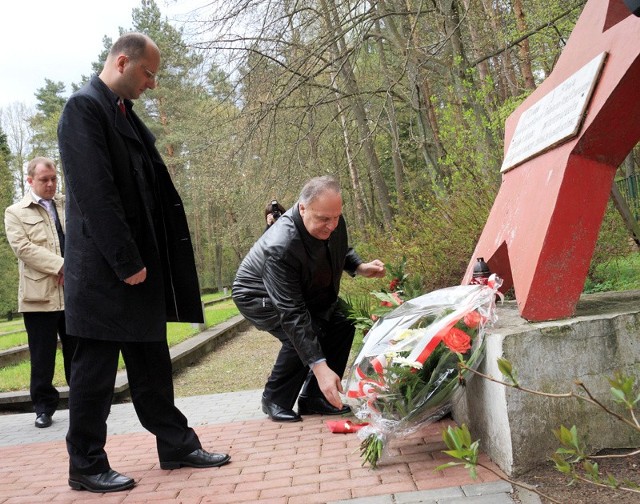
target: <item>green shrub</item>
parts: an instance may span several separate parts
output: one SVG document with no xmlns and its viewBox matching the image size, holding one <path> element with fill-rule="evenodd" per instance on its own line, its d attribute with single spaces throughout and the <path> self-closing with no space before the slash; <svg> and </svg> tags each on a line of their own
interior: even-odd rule
<svg viewBox="0 0 640 504">
<path fill-rule="evenodd" d="M 413 290 L 424 292 L 460 284 L 484 226 L 497 191 L 497 181 L 469 169 L 464 177 L 455 177 L 449 181 L 449 195 L 440 195 L 425 193 L 420 198 L 407 203 L 402 215 L 396 217 L 393 230 L 390 234 L 368 230 L 364 239 L 364 233 L 356 234 L 357 249 L 366 261 L 378 257 L 386 263 L 396 264 L 405 256 L 407 261 L 406 268 Z M 369 291 L 381 289 L 374 285 L 369 285 Z M 350 293 L 356 290 L 348 287 Z M 366 246 L 359 242 L 366 242 Z"/>
</svg>

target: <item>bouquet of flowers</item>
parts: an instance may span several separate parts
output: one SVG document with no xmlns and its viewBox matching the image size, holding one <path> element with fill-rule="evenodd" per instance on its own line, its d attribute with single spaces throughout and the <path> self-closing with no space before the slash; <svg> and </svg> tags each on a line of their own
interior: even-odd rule
<svg viewBox="0 0 640 504">
<path fill-rule="evenodd" d="M 458 365 L 463 363 L 472 368 L 478 365 L 484 354 L 484 333 L 486 328 L 495 321 L 495 299 L 502 281 L 492 274 L 486 284 L 458 286 L 437 290 L 405 302 L 378 319 L 367 333 L 362 348 L 349 371 L 346 382 L 346 401 L 358 419 L 368 421 L 369 425 L 358 431 L 363 459 L 375 468 L 390 437 L 411 434 L 425 424 L 436 421 L 450 411 L 454 395 L 463 383 L 467 372 Z"/>
</svg>

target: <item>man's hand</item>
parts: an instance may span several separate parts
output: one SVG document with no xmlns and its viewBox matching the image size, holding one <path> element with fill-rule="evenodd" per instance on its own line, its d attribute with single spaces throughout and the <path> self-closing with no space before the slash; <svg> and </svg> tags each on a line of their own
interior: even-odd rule
<svg viewBox="0 0 640 504">
<path fill-rule="evenodd" d="M 58 273 L 57 284 L 61 286 L 65 285 L 64 284 L 64 267 L 62 266 L 59 271 Z"/>
<path fill-rule="evenodd" d="M 326 360 L 313 365 L 313 372 L 316 378 L 321 391 L 329 403 L 339 409 L 343 407 L 339 394 L 339 392 L 343 391 L 340 377 L 327 365 Z"/>
<path fill-rule="evenodd" d="M 124 282 L 128 284 L 129 285 L 135 285 L 144 282 L 146 278 L 147 274 L 147 271 L 145 266 L 143 269 L 131 276 L 125 279 Z"/>
<path fill-rule="evenodd" d="M 368 278 L 380 278 L 384 277 L 386 273 L 385 266 L 383 262 L 377 259 L 376 259 L 368 263 L 363 263 L 358 266 L 355 273 Z"/>
</svg>

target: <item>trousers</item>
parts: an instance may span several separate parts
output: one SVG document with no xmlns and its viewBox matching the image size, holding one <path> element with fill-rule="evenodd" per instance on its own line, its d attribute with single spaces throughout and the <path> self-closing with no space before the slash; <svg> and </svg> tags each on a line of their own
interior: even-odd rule
<svg viewBox="0 0 640 504">
<path fill-rule="evenodd" d="M 280 326 L 268 332 L 279 339 L 282 345 L 264 389 L 263 398 L 286 409 L 292 409 L 299 395 L 310 397 L 323 397 L 315 377 L 308 367 L 300 358 L 292 342 Z M 339 376 L 343 376 L 353 341 L 355 329 L 352 323 L 340 312 L 335 310 L 328 321 L 312 317 L 314 325 L 318 330 L 318 338 L 329 367 Z"/>
<path fill-rule="evenodd" d="M 181 411 L 175 406 L 171 363 L 169 349 L 166 341 L 137 343 L 107 341 L 78 337 L 77 347 L 71 365 L 71 381 L 69 399 L 69 428 L 66 438 L 71 472 L 88 475 L 101 473 L 110 469 L 105 447 L 107 435 L 107 421 L 112 401 L 120 351 L 124 359 L 133 405 L 143 427 L 155 435 L 159 461 L 177 460 L 202 447 L 196 434 Z"/>
<path fill-rule="evenodd" d="M 58 337 L 61 343 L 64 368 L 66 381 L 70 384 L 70 369 L 71 361 L 75 348 L 75 338 L 66 334 L 64 311 L 54 311 L 50 312 L 23 312 L 23 319 L 27 333 L 31 367 L 30 374 L 30 396 L 36 415 L 43 413 L 51 415 L 56 411 L 59 400 L 59 392 L 52 384 L 54 376 Z"/>
</svg>

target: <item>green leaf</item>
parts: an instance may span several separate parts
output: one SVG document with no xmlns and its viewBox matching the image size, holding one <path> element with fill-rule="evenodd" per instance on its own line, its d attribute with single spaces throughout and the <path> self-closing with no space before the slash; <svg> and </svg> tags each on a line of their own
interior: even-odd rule
<svg viewBox="0 0 640 504">
<path fill-rule="evenodd" d="M 441 470 L 452 467 L 461 465 L 460 463 L 456 462 L 449 462 L 447 463 L 446 463 L 436 467 L 434 470 Z"/>
<path fill-rule="evenodd" d="M 460 450 L 447 450 L 443 451 L 443 453 L 457 459 L 464 460 L 465 458 L 464 452 Z"/>
<path fill-rule="evenodd" d="M 556 469 L 560 472 L 564 474 L 568 474 L 571 473 L 571 465 L 562 457 L 556 454 L 555 454 L 551 457 L 555 465 Z"/>
<path fill-rule="evenodd" d="M 510 376 L 511 375 L 513 370 L 512 368 L 512 364 L 506 359 L 502 358 L 498 358 L 497 363 L 498 363 L 498 367 L 501 373 L 506 376 Z"/>
<path fill-rule="evenodd" d="M 624 392 L 619 389 L 615 388 L 612 387 L 610 390 L 615 402 L 622 403 L 626 402 Z"/>
<path fill-rule="evenodd" d="M 619 483 L 618 482 L 615 478 L 614 476 L 609 474 L 607 480 L 606 479 L 606 484 L 612 488 L 617 488 L 619 487 Z"/>
<path fill-rule="evenodd" d="M 518 386 L 518 384 L 512 364 L 506 359 L 502 358 L 498 358 L 497 362 L 500 372 L 515 385 Z"/>
<path fill-rule="evenodd" d="M 598 482 L 600 479 L 598 464 L 596 463 L 592 463 L 586 459 L 582 465 L 587 477 L 594 482 Z"/>
</svg>

